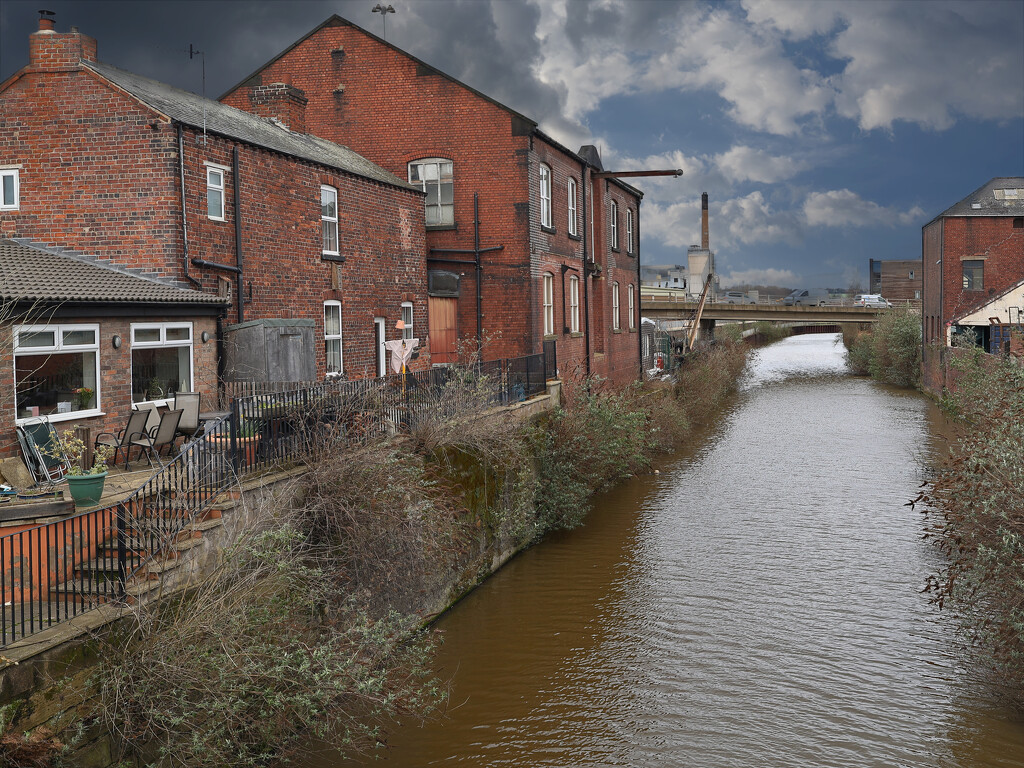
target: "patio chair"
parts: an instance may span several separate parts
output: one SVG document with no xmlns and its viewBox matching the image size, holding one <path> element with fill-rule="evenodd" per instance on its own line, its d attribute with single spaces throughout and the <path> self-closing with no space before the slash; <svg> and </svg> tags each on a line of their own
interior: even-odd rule
<svg viewBox="0 0 1024 768">
<path fill-rule="evenodd" d="M 159 407 L 156 404 L 149 402 L 135 404 L 134 408 L 140 411 L 147 413 L 148 417 L 144 431 L 149 434 L 158 427 L 161 415 L 159 411 Z"/>
<path fill-rule="evenodd" d="M 201 394 L 197 392 L 176 392 L 174 400 L 174 408 L 183 411 L 177 430 L 177 434 L 185 436 L 186 441 L 193 439 L 199 434 L 201 425 L 199 420 Z"/>
<path fill-rule="evenodd" d="M 110 463 L 116 466 L 118 451 L 125 450 L 125 467 L 127 471 L 130 449 L 132 445 L 131 440 L 146 434 L 146 427 L 150 413 L 148 409 L 131 411 L 128 421 L 125 427 L 117 433 L 99 433 L 94 440 L 94 448 L 104 445 L 115 449 Z"/>
<path fill-rule="evenodd" d="M 162 469 L 164 465 L 160 458 L 160 452 L 164 446 L 173 446 L 179 422 L 182 414 L 182 410 L 169 410 L 161 415 L 159 423 L 156 429 L 149 433 L 144 433 L 129 439 L 129 447 L 136 446 L 144 451 L 151 467 L 153 457 L 157 458 L 157 462 Z M 130 468 L 126 459 L 126 469 Z"/>
<path fill-rule="evenodd" d="M 16 427 L 17 436 L 26 460 L 26 464 L 37 485 L 52 485 L 63 479 L 70 471 L 70 464 L 65 456 L 55 457 L 43 453 L 49 444 L 56 445 L 57 432 L 47 420 Z"/>
</svg>

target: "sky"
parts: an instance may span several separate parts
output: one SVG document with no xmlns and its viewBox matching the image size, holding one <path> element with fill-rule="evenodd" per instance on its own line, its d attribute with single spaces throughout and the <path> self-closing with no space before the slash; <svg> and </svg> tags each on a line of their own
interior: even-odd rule
<svg viewBox="0 0 1024 768">
<path fill-rule="evenodd" d="M 682 168 L 683 177 L 635 179 L 645 194 L 641 210 L 641 257 L 644 264 L 684 264 L 687 245 L 700 242 L 700 194 L 710 194 L 710 241 L 723 287 L 744 283 L 805 287 L 867 287 L 869 259 L 919 259 L 922 226 L 995 176 L 1024 176 L 1024 3 L 1019 0 L 749 0 L 391 0 L 395 14 L 372 13 L 376 0 L 1 0 L 0 5 L 0 80 L 28 64 L 28 35 L 37 28 L 38 8 L 54 10 L 58 32 L 74 26 L 97 39 L 99 60 L 199 93 L 204 92 L 202 59 L 189 57 L 189 45 L 204 53 L 206 96 L 216 98 L 335 13 L 539 122 L 541 129 L 571 148 L 596 144 L 607 170 Z"/>
</svg>

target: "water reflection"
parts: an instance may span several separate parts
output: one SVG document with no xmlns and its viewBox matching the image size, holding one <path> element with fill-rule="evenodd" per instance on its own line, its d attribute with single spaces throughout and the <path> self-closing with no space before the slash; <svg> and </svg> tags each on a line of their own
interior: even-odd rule
<svg viewBox="0 0 1024 768">
<path fill-rule="evenodd" d="M 602 498 L 583 529 L 551 538 L 514 561 L 441 621 L 448 637 L 438 662 L 441 673 L 455 676 L 451 710 L 443 722 L 395 730 L 385 764 L 396 766 L 450 765 L 497 766 L 999 766 L 1024 765 L 1024 728 L 969 687 L 953 649 L 951 628 L 919 592 L 938 555 L 921 539 L 921 515 L 903 505 L 914 495 L 941 443 L 930 429 L 940 419 L 927 399 L 846 375 L 841 349 L 831 335 L 793 338 L 753 354 L 739 396 L 714 428 L 662 467 L 663 475 L 640 477 Z"/>
</svg>

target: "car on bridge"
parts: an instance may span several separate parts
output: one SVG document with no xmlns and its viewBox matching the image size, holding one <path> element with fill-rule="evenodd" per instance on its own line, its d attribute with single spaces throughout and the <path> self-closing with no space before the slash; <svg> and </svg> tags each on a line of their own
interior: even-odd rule
<svg viewBox="0 0 1024 768">
<path fill-rule="evenodd" d="M 733 304 L 756 304 L 757 302 L 744 292 L 734 291 L 728 291 L 723 294 L 719 301 L 724 303 Z"/>
<path fill-rule="evenodd" d="M 853 305 L 859 307 L 886 308 L 891 308 L 892 304 L 879 294 L 860 294 L 853 297 Z"/>
</svg>

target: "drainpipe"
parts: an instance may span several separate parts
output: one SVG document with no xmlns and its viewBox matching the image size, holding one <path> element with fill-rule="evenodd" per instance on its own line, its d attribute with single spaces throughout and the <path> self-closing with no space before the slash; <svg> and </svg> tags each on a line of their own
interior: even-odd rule
<svg viewBox="0 0 1024 768">
<path fill-rule="evenodd" d="M 590 333 L 589 316 L 589 283 L 590 275 L 587 269 L 588 224 L 587 215 L 587 166 L 584 161 L 581 172 L 582 204 L 584 216 L 582 238 L 582 270 L 584 294 L 583 300 L 584 310 L 584 327 L 586 375 L 589 379 L 591 372 Z"/>
<path fill-rule="evenodd" d="M 179 155 L 179 174 L 181 198 L 183 247 L 183 265 L 185 278 L 195 286 L 201 290 L 203 284 L 189 274 L 189 256 L 188 239 L 186 193 L 184 170 L 184 153 L 183 128 L 181 123 L 177 123 L 177 139 Z"/>
<path fill-rule="evenodd" d="M 634 319 L 637 334 L 638 352 L 638 360 L 640 376 L 640 382 L 644 381 L 643 347 L 642 340 L 643 332 L 642 328 L 641 273 L 640 234 L 640 206 L 643 198 L 636 198 L 636 220 L 635 231 L 636 241 L 635 245 L 636 249 L 637 282 L 635 296 Z"/>
</svg>

